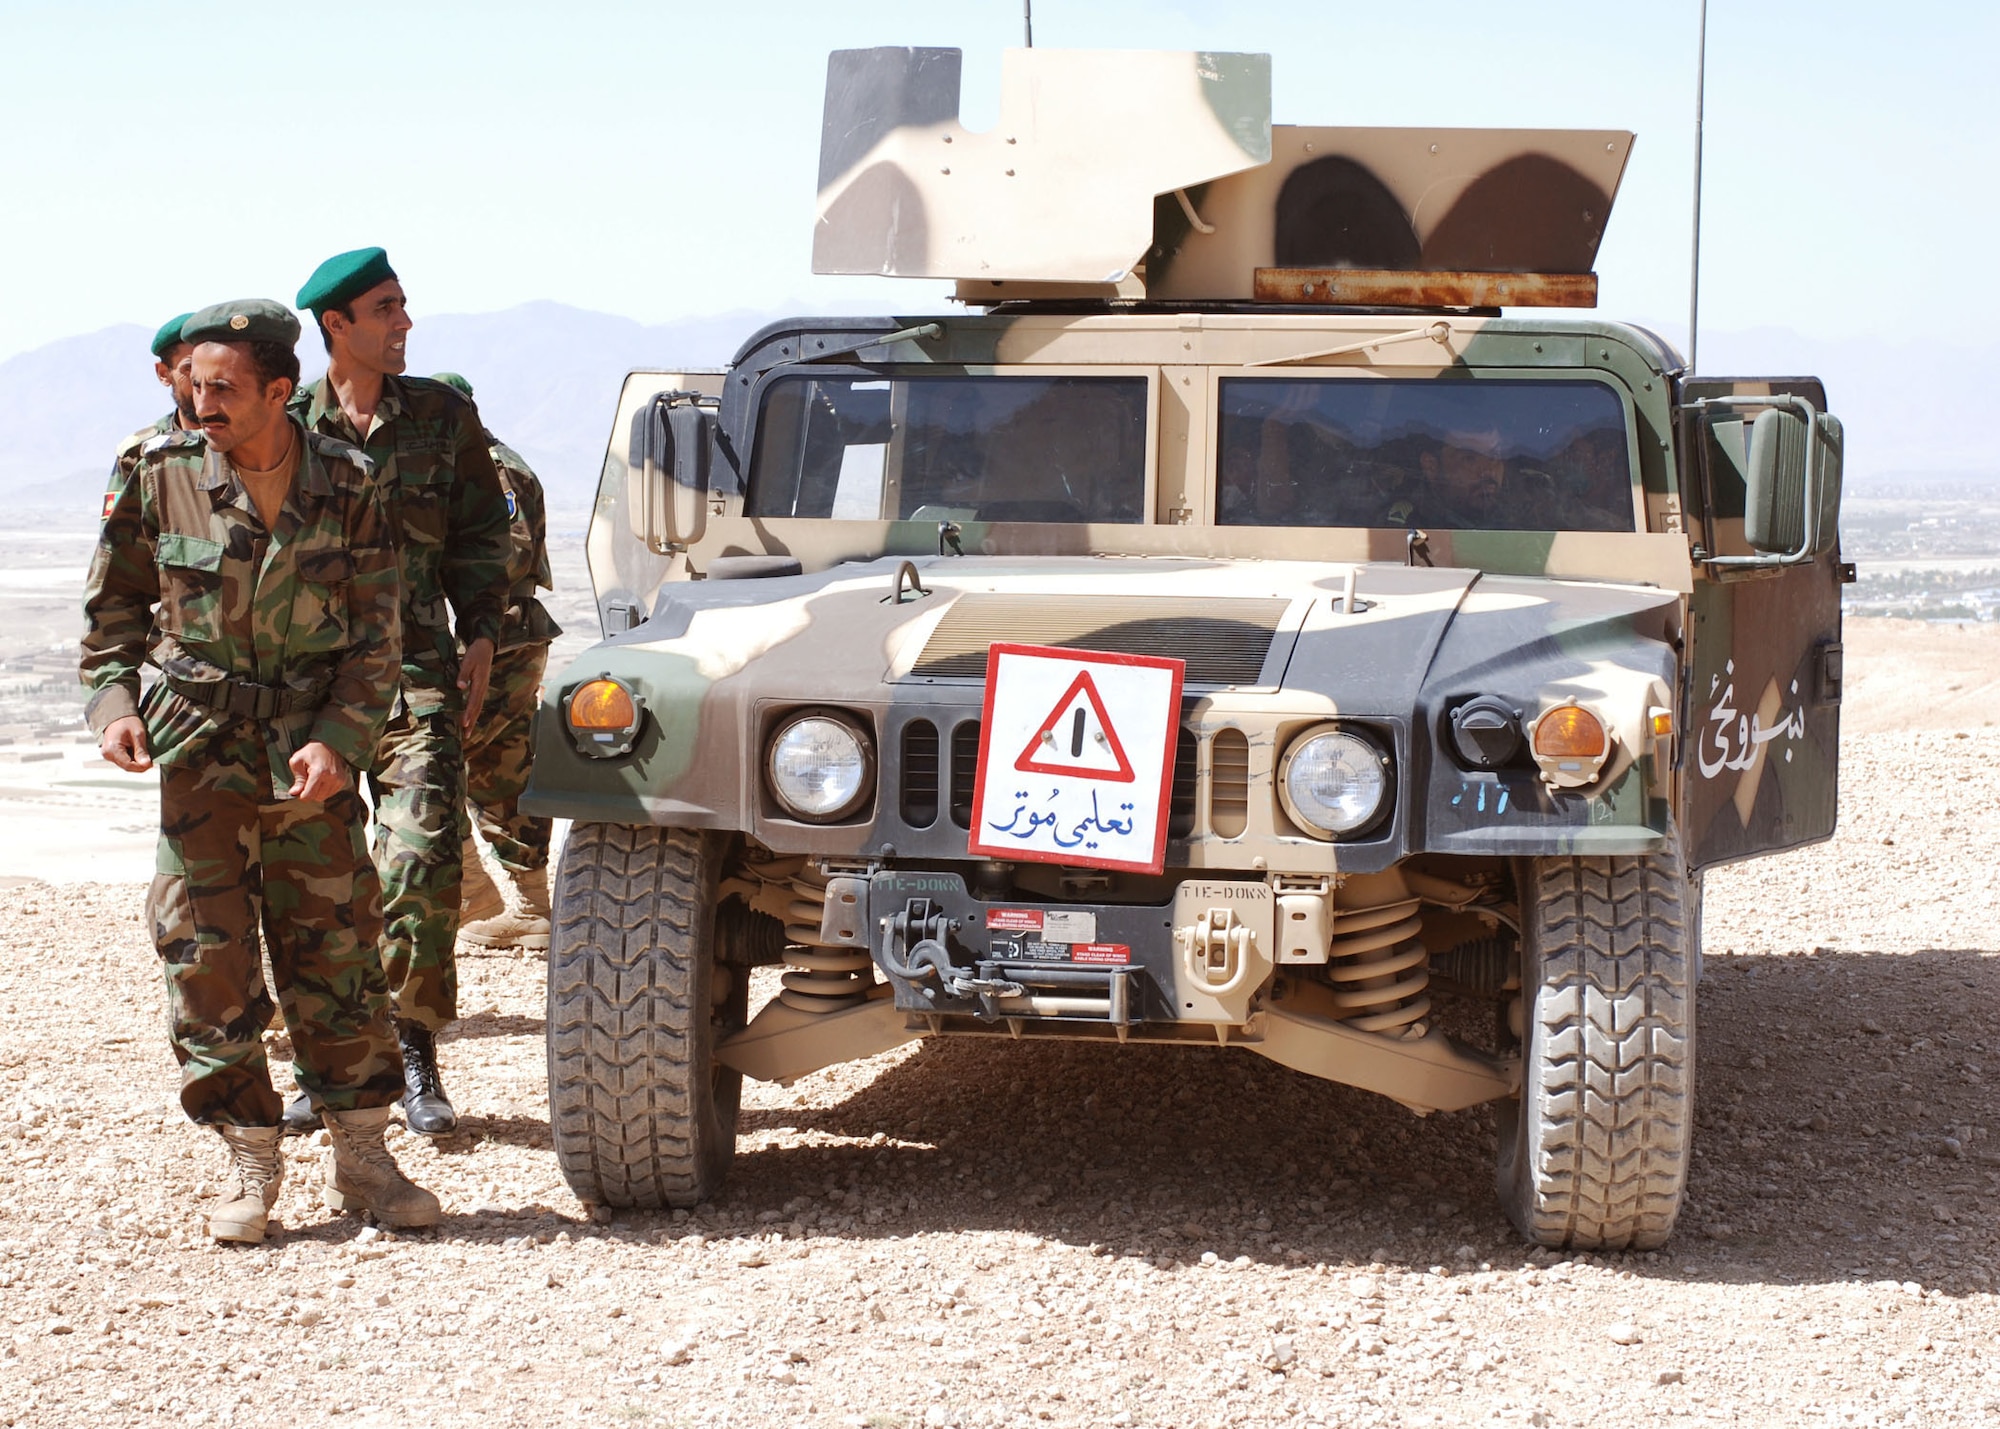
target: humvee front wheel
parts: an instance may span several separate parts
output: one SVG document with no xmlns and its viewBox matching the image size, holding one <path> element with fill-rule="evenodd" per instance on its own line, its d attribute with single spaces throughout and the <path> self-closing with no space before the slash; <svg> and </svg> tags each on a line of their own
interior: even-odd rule
<svg viewBox="0 0 2000 1429">
<path fill-rule="evenodd" d="M 716 840 L 691 830 L 579 823 L 572 828 L 560 863 L 548 964 L 547 1048 L 551 1132 L 560 1166 L 573 1192 L 586 1204 L 644 1208 L 693 1206 L 718 1190 L 733 1156 L 742 1076 L 715 1061 L 714 1044 L 744 1022 L 745 971 L 717 966 L 715 939 Z"/>
<path fill-rule="evenodd" d="M 1688 880 L 1676 843 L 1658 853 L 1634 857 L 1531 859 L 1521 865 L 1523 1094 L 1500 1106 L 1498 1188 L 1508 1215 L 1522 1235 L 1539 1245 L 1594 1249 L 1657 1248 L 1671 1233 L 1682 1199 L 1693 1131 L 1694 1009 L 1692 938 L 1699 887 Z"/>
</svg>

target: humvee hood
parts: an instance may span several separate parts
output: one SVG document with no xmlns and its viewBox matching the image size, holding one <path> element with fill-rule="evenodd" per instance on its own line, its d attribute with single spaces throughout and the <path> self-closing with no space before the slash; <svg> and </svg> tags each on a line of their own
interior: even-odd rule
<svg viewBox="0 0 2000 1429">
<path fill-rule="evenodd" d="M 895 698 L 887 686 L 981 684 L 992 641 L 1171 656 L 1186 661 L 1189 692 L 1286 689 L 1331 694 L 1350 709 L 1408 710 L 1455 620 L 1466 617 L 1482 625 L 1481 649 L 1500 662 L 1509 650 L 1550 640 L 1567 641 L 1605 621 L 1629 638 L 1635 614 L 1672 607 L 1670 592 L 1393 565 L 1143 557 L 1043 558 L 944 557 L 850 563 L 810 575 L 670 584 L 647 622 L 609 643 L 681 655 L 706 682 L 725 683 L 755 660 L 759 693 L 792 701 Z"/>
</svg>

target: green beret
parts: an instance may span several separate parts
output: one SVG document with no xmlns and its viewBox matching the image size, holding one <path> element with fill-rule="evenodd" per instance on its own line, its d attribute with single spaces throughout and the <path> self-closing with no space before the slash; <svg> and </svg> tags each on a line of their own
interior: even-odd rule
<svg viewBox="0 0 2000 1429">
<path fill-rule="evenodd" d="M 319 317 L 326 309 L 340 306 L 372 288 L 397 276 L 391 267 L 385 250 L 378 246 L 338 254 L 326 260 L 317 267 L 297 294 L 297 306 Z"/>
<path fill-rule="evenodd" d="M 182 335 L 183 326 L 193 313 L 182 313 L 170 319 L 158 329 L 152 340 L 150 349 L 155 358 L 163 361 L 171 350 L 185 340 Z"/>
<path fill-rule="evenodd" d="M 198 311 L 188 318 L 181 330 L 181 340 L 189 342 L 273 342 L 289 348 L 296 344 L 301 332 L 300 322 L 291 310 L 280 303 L 266 299 L 246 299 L 214 304 Z"/>
<path fill-rule="evenodd" d="M 461 393 L 468 398 L 473 398 L 474 392 L 472 385 L 465 377 L 455 372 L 446 372 L 432 373 L 432 380 L 448 385 Z"/>
</svg>

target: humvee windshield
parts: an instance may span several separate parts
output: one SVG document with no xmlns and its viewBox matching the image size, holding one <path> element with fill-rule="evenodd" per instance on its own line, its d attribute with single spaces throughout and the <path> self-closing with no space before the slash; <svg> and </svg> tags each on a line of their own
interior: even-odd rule
<svg viewBox="0 0 2000 1429">
<path fill-rule="evenodd" d="M 1624 405 L 1610 387 L 1591 381 L 1229 378 L 1220 382 L 1218 522 L 1225 525 L 1413 527 L 1448 529 L 1628 531 L 1635 525 Z"/>
<path fill-rule="evenodd" d="M 1135 523 L 1143 520 L 1148 416 L 1147 380 L 1141 376 L 797 377 L 775 380 L 763 399 L 748 497 L 749 515 L 848 519 Z"/>
</svg>

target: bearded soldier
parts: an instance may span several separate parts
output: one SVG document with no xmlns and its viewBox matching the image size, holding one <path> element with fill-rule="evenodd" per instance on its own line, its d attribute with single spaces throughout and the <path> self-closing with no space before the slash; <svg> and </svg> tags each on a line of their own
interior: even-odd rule
<svg viewBox="0 0 2000 1429">
<path fill-rule="evenodd" d="M 192 346 L 182 338 L 183 325 L 192 314 L 184 312 L 168 320 L 156 332 L 150 345 L 156 378 L 170 391 L 174 405 L 169 412 L 126 438 L 118 448 L 103 500 L 101 518 L 109 516 L 118 493 L 124 488 L 138 462 L 141 447 L 154 437 L 175 430 L 191 430 L 197 427 L 190 384 Z"/>
<path fill-rule="evenodd" d="M 512 539 L 508 571 L 508 602 L 484 711 L 466 742 L 468 811 L 494 857 L 495 869 L 490 877 L 469 827 L 465 844 L 461 939 L 479 946 L 547 949 L 551 927 L 547 870 L 553 821 L 521 813 L 519 802 L 532 767 L 532 721 L 551 643 L 562 631 L 535 595 L 538 589 L 554 589 L 547 547 L 545 499 L 539 479 L 521 456 L 487 431 L 484 435 L 507 497 Z M 433 378 L 473 397 L 472 385 L 458 373 L 440 372 Z"/>
<path fill-rule="evenodd" d="M 314 313 L 330 360 L 326 377 L 297 395 L 290 410 L 308 429 L 352 443 L 375 461 L 396 513 L 404 602 L 402 667 L 391 719 L 366 768 L 374 805 L 374 857 L 382 881 L 384 912 L 382 956 L 396 1015 L 406 1081 L 405 1116 L 411 1131 L 446 1135 L 457 1123 L 436 1062 L 435 1039 L 458 1015 L 454 947 L 460 916 L 464 786 L 463 740 L 483 705 L 507 591 L 508 520 L 505 499 L 475 407 L 459 391 L 428 379 L 404 377 L 409 319 L 403 288 L 380 247 L 339 254 L 320 265 L 298 293 L 299 306 Z M 288 1125 L 310 1126 L 310 1109 L 297 1101 L 287 1111 Z M 446 604 L 458 620 L 455 639 Z"/>
<path fill-rule="evenodd" d="M 107 760 L 131 772 L 160 767 L 161 839 L 147 910 L 166 975 L 172 1047 L 182 1067 L 181 1104 L 194 1121 L 214 1127 L 231 1150 L 236 1186 L 207 1212 L 207 1232 L 217 1240 L 261 1242 L 282 1180 L 281 1105 L 269 1077 L 262 1035 L 273 1011 L 259 953 L 260 928 L 304 1092 L 323 1112 L 335 1150 L 324 1195 L 334 1208 L 369 1211 L 388 1226 L 430 1226 L 440 1218 L 437 1199 L 406 1180 L 383 1144 L 384 1128 L 402 1088 L 379 953 L 379 887 L 367 854 L 355 773 L 372 758 L 393 694 L 400 647 L 401 586 L 387 503 L 365 455 L 289 420 L 284 407 L 298 381 L 297 320 L 279 303 L 255 300 L 206 307 L 186 320 L 198 432 L 168 431 L 148 440 L 101 530 L 87 583 L 81 673 L 92 694 L 87 715 Z M 140 667 L 150 660 L 162 675 L 141 697 Z"/>
</svg>

